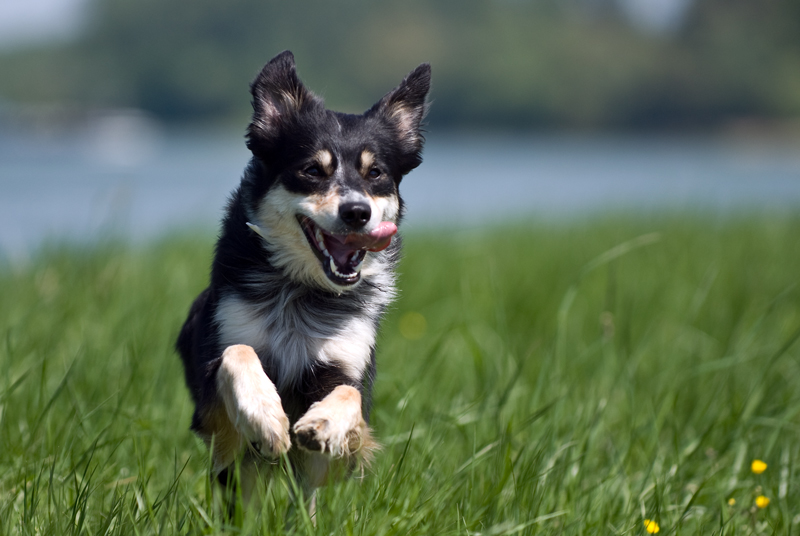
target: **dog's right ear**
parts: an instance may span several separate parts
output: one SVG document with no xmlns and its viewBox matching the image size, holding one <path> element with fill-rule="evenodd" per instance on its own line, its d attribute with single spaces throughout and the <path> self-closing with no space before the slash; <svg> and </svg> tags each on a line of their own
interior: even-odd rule
<svg viewBox="0 0 800 536">
<path fill-rule="evenodd" d="M 252 121 L 248 128 L 247 141 L 248 148 L 255 153 L 261 142 L 266 142 L 278 136 L 283 127 L 293 122 L 300 111 L 321 105 L 321 100 L 304 87 L 296 73 L 294 55 L 288 50 L 276 56 L 266 64 L 251 85 L 252 103 L 254 111 Z"/>
</svg>

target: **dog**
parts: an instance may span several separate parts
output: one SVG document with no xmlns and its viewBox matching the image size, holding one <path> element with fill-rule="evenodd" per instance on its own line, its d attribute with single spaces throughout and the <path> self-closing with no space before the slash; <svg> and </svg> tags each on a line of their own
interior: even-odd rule
<svg viewBox="0 0 800 536">
<path fill-rule="evenodd" d="M 431 76 L 431 66 L 423 63 L 363 115 L 333 112 L 297 78 L 294 56 L 287 50 L 269 61 L 251 84 L 253 115 L 245 137 L 252 155 L 239 185 L 229 199 L 215 250 L 209 285 L 194 301 L 176 344 L 185 369 L 185 378 L 195 406 L 191 428 L 212 450 L 212 474 L 224 485 L 231 486 L 234 461 L 240 460 L 238 486 L 247 501 L 261 473 L 269 471 L 270 462 L 287 453 L 295 478 L 307 495 L 330 479 L 369 459 L 376 446 L 368 426 L 376 364 L 375 355 L 376 336 L 381 319 L 395 295 L 395 269 L 402 244 L 396 230 L 405 209 L 398 188 L 402 178 L 422 162 L 423 127 Z"/>
</svg>

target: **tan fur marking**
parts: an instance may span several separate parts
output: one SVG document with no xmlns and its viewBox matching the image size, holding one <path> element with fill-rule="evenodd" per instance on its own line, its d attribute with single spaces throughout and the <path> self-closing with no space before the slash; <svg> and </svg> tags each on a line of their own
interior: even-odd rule
<svg viewBox="0 0 800 536">
<path fill-rule="evenodd" d="M 287 103 L 287 105 L 295 109 L 295 110 L 299 110 L 303 103 L 303 96 L 302 92 L 297 92 L 295 93 L 286 91 L 282 91 L 281 93 L 285 102 Z"/>
<path fill-rule="evenodd" d="M 320 150 L 315 154 L 316 159 L 319 163 L 323 169 L 324 173 L 328 176 L 332 176 L 335 170 L 333 166 L 333 156 L 331 152 L 327 150 Z"/>
<path fill-rule="evenodd" d="M 362 470 L 363 472 L 363 465 L 370 466 L 374 459 L 375 452 L 381 449 L 381 445 L 373 438 L 372 432 L 369 426 L 365 426 L 360 437 L 360 442 L 356 445 L 351 443 L 350 447 L 352 452 L 356 452 L 363 463 Z"/>
<path fill-rule="evenodd" d="M 375 155 L 371 151 L 364 149 L 360 156 L 360 163 L 359 170 L 362 176 L 367 177 L 369 172 L 373 165 L 375 161 Z"/>
<path fill-rule="evenodd" d="M 330 398 L 330 402 L 335 402 L 339 404 L 348 404 L 346 403 L 355 404 L 361 407 L 361 396 L 359 391 L 353 387 L 345 385 L 341 385 L 336 387 L 333 392 L 329 394 L 326 398 Z"/>
<path fill-rule="evenodd" d="M 233 462 L 235 457 L 242 447 L 242 440 L 240 435 L 229 419 L 223 405 L 216 405 L 203 413 L 200 420 L 201 424 L 197 434 L 209 447 L 213 447 L 213 470 L 215 474 L 221 471 Z"/>
<path fill-rule="evenodd" d="M 317 194 L 309 195 L 304 203 L 309 209 L 310 214 L 314 221 L 319 221 L 327 218 L 334 219 L 338 217 L 339 204 L 340 198 L 338 191 L 332 189 L 324 194 Z"/>
</svg>

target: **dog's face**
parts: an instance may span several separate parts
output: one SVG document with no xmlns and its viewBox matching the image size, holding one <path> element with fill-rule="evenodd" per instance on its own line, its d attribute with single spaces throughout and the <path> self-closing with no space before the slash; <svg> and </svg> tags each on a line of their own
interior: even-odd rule
<svg viewBox="0 0 800 536">
<path fill-rule="evenodd" d="M 248 130 L 248 146 L 255 157 L 246 184 L 246 199 L 257 231 L 265 238 L 273 263 L 293 279 L 341 293 L 357 284 L 363 275 L 380 268 L 381 258 L 376 253 L 390 246 L 402 209 L 398 186 L 403 176 L 420 164 L 423 139 L 420 128 L 430 83 L 430 68 L 426 63 L 416 69 L 397 87 L 362 115 L 342 114 L 325 109 L 321 100 L 306 89 L 298 79 L 292 54 L 285 51 L 267 64 L 252 85 L 254 116 Z"/>
</svg>

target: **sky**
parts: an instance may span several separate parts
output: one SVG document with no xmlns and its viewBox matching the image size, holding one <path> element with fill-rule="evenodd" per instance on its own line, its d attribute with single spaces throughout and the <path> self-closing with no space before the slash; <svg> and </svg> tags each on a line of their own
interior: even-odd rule
<svg viewBox="0 0 800 536">
<path fill-rule="evenodd" d="M 0 49 L 7 49 L 33 43 L 67 39 L 79 32 L 84 18 L 84 9 L 90 0 L 0 0 Z M 680 25 L 683 16 L 693 0 L 616 0 L 622 11 L 633 25 L 644 31 L 658 33 L 671 30 Z"/>
<path fill-rule="evenodd" d="M 79 31 L 83 17 L 83 10 L 88 0 L 0 0 L 0 48 L 12 48 L 17 46 L 39 42 L 68 39 Z"/>
<path fill-rule="evenodd" d="M 692 0 L 617 0 L 617 4 L 628 19 L 634 26 L 645 32 L 658 33 L 668 32 L 677 29 L 681 24 L 687 11 L 692 4 Z"/>
</svg>

